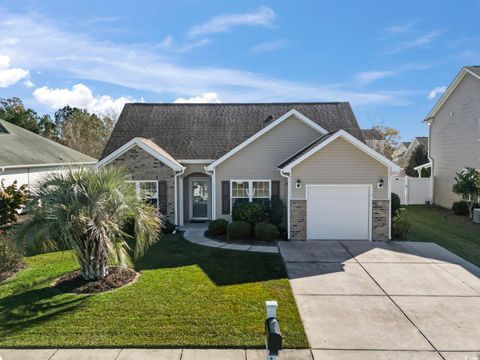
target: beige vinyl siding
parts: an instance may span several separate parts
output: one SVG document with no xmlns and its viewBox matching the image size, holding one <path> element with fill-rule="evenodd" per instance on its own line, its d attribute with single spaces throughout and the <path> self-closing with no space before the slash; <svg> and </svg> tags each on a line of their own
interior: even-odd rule
<svg viewBox="0 0 480 360">
<path fill-rule="evenodd" d="M 453 202 L 461 198 L 451 191 L 456 173 L 468 166 L 480 169 L 480 152 L 479 129 L 480 107 L 480 80 L 467 74 L 435 116 L 430 131 L 431 142 L 429 151 L 434 163 L 434 204 L 444 207 L 450 208 Z"/>
<path fill-rule="evenodd" d="M 222 211 L 221 182 L 225 180 L 240 179 L 257 179 L 280 180 L 280 192 L 283 196 L 284 201 L 287 197 L 287 190 L 286 179 L 280 175 L 277 165 L 322 135 L 320 133 L 296 118 L 292 116 L 263 135 L 232 156 L 216 167 L 215 171 L 216 183 L 216 217 L 229 219 L 231 217 L 222 215 Z"/>
<path fill-rule="evenodd" d="M 291 193 L 292 199 L 305 199 L 305 190 L 307 184 L 371 184 L 373 187 L 373 199 L 382 200 L 388 200 L 388 168 L 378 161 L 343 138 L 337 138 L 337 139 L 297 165 L 292 169 L 291 182 Z M 384 181 L 384 187 L 380 190 L 377 185 L 381 177 Z M 302 184 L 300 189 L 296 189 L 296 182 L 299 178 Z"/>
</svg>

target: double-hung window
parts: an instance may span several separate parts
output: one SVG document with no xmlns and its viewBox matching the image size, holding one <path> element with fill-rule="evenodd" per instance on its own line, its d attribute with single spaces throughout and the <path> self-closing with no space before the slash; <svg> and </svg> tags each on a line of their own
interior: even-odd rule
<svg viewBox="0 0 480 360">
<path fill-rule="evenodd" d="M 141 180 L 143 181 L 127 181 L 134 184 L 137 196 L 140 199 L 157 207 L 158 208 L 158 181 L 147 181 Z"/>
<path fill-rule="evenodd" d="M 247 203 L 245 202 L 263 203 L 271 199 L 271 180 L 231 180 L 231 201 L 232 207 L 238 204 Z"/>
</svg>

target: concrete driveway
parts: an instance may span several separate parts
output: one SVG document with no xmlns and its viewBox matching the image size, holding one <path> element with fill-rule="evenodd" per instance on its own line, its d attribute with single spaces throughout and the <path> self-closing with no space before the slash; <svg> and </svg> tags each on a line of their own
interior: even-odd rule
<svg viewBox="0 0 480 360">
<path fill-rule="evenodd" d="M 293 291 L 312 351 L 313 359 L 463 359 L 480 360 L 480 269 L 434 243 L 398 242 L 381 243 L 357 241 L 318 241 L 314 242 L 280 242 L 280 251 L 285 262 Z"/>
</svg>

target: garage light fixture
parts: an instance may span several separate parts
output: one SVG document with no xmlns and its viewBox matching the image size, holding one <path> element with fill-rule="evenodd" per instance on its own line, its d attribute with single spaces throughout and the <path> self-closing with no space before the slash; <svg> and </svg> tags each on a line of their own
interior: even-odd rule
<svg viewBox="0 0 480 360">
<path fill-rule="evenodd" d="M 384 182 L 383 178 L 381 178 L 378 183 L 378 188 L 383 188 L 384 184 Z"/>
<path fill-rule="evenodd" d="M 297 179 L 296 184 L 296 188 L 299 189 L 301 188 L 301 180 L 299 179 Z"/>
</svg>

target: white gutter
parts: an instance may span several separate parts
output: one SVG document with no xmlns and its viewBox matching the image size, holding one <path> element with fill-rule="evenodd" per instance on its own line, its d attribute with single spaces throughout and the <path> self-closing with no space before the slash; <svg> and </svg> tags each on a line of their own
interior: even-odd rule
<svg viewBox="0 0 480 360">
<path fill-rule="evenodd" d="M 68 166 L 89 165 L 93 165 L 97 163 L 97 161 L 93 162 L 81 162 L 59 163 L 55 163 L 37 164 L 15 165 L 0 165 L 0 169 L 3 171 L 7 169 L 31 168 L 45 167 L 60 166 Z"/>
<path fill-rule="evenodd" d="M 287 199 L 287 237 L 289 241 L 291 239 L 290 232 L 290 209 L 291 189 L 291 174 L 286 175 L 283 171 L 283 169 L 280 169 L 280 175 L 286 178 L 287 178 L 288 189 L 287 194 L 288 192 Z"/>
<path fill-rule="evenodd" d="M 434 205 L 434 159 L 432 158 L 430 153 L 431 149 L 431 128 L 433 124 L 433 118 L 429 118 L 427 124 L 429 129 L 428 144 L 428 158 L 431 165 L 430 168 L 430 205 Z"/>
<path fill-rule="evenodd" d="M 179 223 L 179 217 L 177 212 L 178 206 L 177 207 L 178 189 L 177 187 L 178 177 L 181 175 L 185 172 L 185 168 L 183 168 L 183 169 L 174 175 L 174 201 L 175 225 L 178 225 Z M 184 190 L 182 189 L 181 189 L 182 191 Z"/>
</svg>

